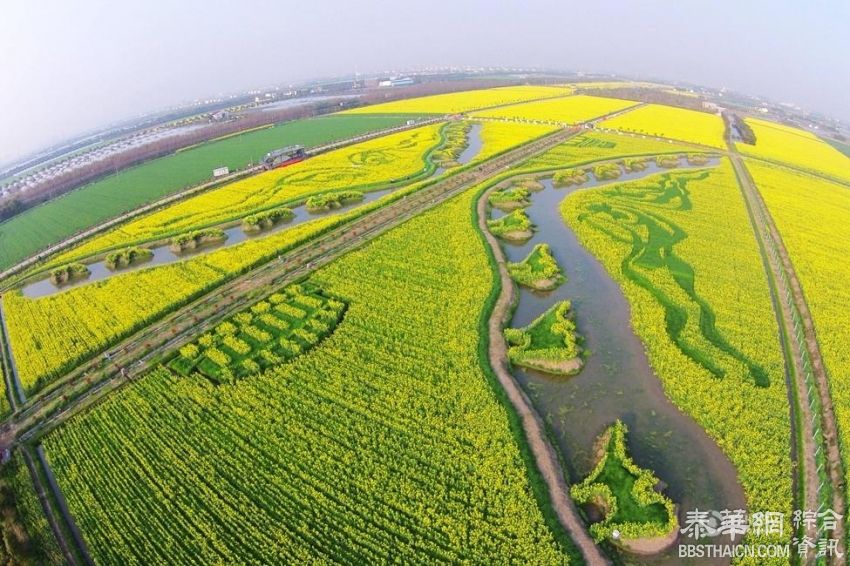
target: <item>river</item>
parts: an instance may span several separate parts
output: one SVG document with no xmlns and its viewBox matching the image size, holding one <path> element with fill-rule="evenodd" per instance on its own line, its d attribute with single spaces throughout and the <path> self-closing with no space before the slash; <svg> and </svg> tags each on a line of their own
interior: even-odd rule
<svg viewBox="0 0 850 566">
<path fill-rule="evenodd" d="M 537 243 L 547 243 L 569 280 L 553 291 L 539 293 L 520 286 L 518 305 L 511 322 L 512 327 L 524 327 L 558 301 L 569 299 L 572 303 L 578 328 L 590 353 L 581 372 L 574 377 L 556 378 L 539 372 L 514 368 L 514 373 L 551 429 L 564 457 L 571 481 L 578 482 L 590 472 L 594 464 L 592 450 L 597 437 L 618 418 L 629 426 L 628 442 L 631 454 L 638 465 L 652 470 L 668 486 L 665 492 L 679 506 L 681 523 L 687 510 L 746 509 L 744 495 L 731 462 L 702 428 L 669 401 L 650 366 L 642 344 L 630 326 L 630 307 L 620 288 L 597 259 L 584 248 L 560 215 L 559 203 L 571 193 L 603 185 L 638 179 L 666 171 L 652 163 L 646 171 L 625 174 L 612 182 L 591 180 L 580 187 L 554 189 L 551 179 L 544 180 L 545 189 L 532 194 L 532 204 L 525 210 L 538 229 L 530 240 L 521 244 L 503 243 L 508 261 L 521 262 Z M 681 564 L 674 548 L 666 554 L 646 561 L 655 564 Z M 492 218 L 505 213 L 492 208 Z"/>
</svg>

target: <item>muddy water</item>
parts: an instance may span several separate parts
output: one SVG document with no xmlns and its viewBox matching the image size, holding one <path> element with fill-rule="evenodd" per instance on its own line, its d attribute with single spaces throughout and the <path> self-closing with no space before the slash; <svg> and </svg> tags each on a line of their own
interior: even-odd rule
<svg viewBox="0 0 850 566">
<path fill-rule="evenodd" d="M 684 512 L 690 510 L 745 509 L 745 498 L 736 478 L 735 469 L 713 440 L 689 417 L 676 408 L 666 397 L 659 381 L 650 367 L 642 344 L 631 329 L 629 306 L 618 285 L 595 258 L 581 246 L 560 215 L 559 204 L 571 192 L 605 184 L 641 178 L 661 171 L 654 165 L 647 171 L 622 175 L 617 181 L 589 182 L 579 188 L 554 189 L 550 180 L 545 181 L 546 189 L 532 195 L 532 205 L 525 210 L 538 229 L 533 238 L 524 244 L 503 244 L 509 261 L 521 261 L 537 243 L 548 243 L 569 280 L 555 290 L 543 293 L 521 288 L 518 305 L 511 323 L 515 327 L 525 326 L 556 302 L 566 299 L 572 300 L 578 328 L 590 353 L 584 368 L 576 377 L 556 378 L 540 373 L 516 368 L 514 372 L 549 425 L 561 449 L 572 481 L 580 481 L 590 472 L 594 464 L 592 450 L 596 438 L 617 418 L 628 424 L 630 450 L 637 464 L 653 470 L 667 485 L 666 493 L 679 505 L 680 522 L 684 523 Z M 654 564 L 683 564 L 677 555 L 677 545 L 664 555 L 642 560 L 625 557 L 630 562 L 646 562 Z M 502 216 L 501 212 L 493 210 L 493 217 Z M 710 540 L 720 545 L 720 538 Z M 680 539 L 682 544 L 693 541 Z M 702 559 L 699 564 L 711 563 Z"/>
</svg>

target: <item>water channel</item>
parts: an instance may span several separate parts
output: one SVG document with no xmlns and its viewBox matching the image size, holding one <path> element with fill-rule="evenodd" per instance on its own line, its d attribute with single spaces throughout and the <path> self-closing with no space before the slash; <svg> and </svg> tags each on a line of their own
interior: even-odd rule
<svg viewBox="0 0 850 566">
<path fill-rule="evenodd" d="M 249 239 L 265 237 L 274 233 L 323 216 L 339 214 L 352 208 L 372 202 L 404 186 L 401 186 L 366 192 L 363 200 L 327 211 L 317 212 L 309 212 L 303 204 L 291 207 L 294 217 L 289 221 L 280 223 L 272 228 L 259 232 L 246 233 L 239 223 L 230 222 L 219 226 L 225 233 L 226 239 L 220 243 L 201 246 L 197 249 L 178 253 L 173 252 L 168 244 L 164 244 L 149 248 L 154 254 L 149 260 L 126 267 L 113 270 L 108 267 L 103 259 L 86 264 L 91 274 L 84 278 L 58 286 L 48 277 L 25 285 L 22 289 L 23 295 L 30 298 L 37 298 L 51 295 L 75 287 L 106 279 L 112 276 L 136 270 L 173 263 L 195 256 L 238 244 Z M 481 132 L 481 124 L 473 123 L 468 134 L 468 145 L 456 160 L 461 165 L 469 163 L 478 155 L 482 147 Z M 438 166 L 429 177 L 434 178 L 442 175 L 446 170 Z"/>
<path fill-rule="evenodd" d="M 532 204 L 524 210 L 538 229 L 530 240 L 520 244 L 504 242 L 506 259 L 515 262 L 523 260 L 537 243 L 547 243 L 569 280 L 553 291 L 539 292 L 520 287 L 518 305 L 511 322 L 512 327 L 524 327 L 557 302 L 568 298 L 572 303 L 578 328 L 590 353 L 581 372 L 573 377 L 557 378 L 538 372 L 516 368 L 513 372 L 551 428 L 563 454 L 571 481 L 577 482 L 586 477 L 595 464 L 592 451 L 597 438 L 615 419 L 621 419 L 630 429 L 628 441 L 631 454 L 638 465 L 652 470 L 668 486 L 665 492 L 679 507 L 679 519 L 683 523 L 685 510 L 745 509 L 745 499 L 732 463 L 702 428 L 669 401 L 650 366 L 643 345 L 630 326 L 630 307 L 619 287 L 596 258 L 585 249 L 560 215 L 559 203 L 573 192 L 603 185 L 638 179 L 666 171 L 652 163 L 646 171 L 626 173 L 612 182 L 591 180 L 580 187 L 554 189 L 551 179 L 544 180 L 545 189 L 532 194 Z M 642 560 L 630 556 L 629 563 L 681 564 L 674 547 L 664 555 Z M 490 215 L 496 219 L 505 213 L 493 208 Z M 700 167 L 716 165 L 716 160 Z"/>
</svg>

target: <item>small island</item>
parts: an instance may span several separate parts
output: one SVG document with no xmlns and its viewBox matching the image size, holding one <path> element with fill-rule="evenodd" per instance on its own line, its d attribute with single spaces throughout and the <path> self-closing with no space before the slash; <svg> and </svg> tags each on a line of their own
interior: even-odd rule
<svg viewBox="0 0 850 566">
<path fill-rule="evenodd" d="M 579 337 L 572 317 L 570 300 L 557 303 L 526 327 L 521 329 L 505 328 L 504 335 L 509 346 L 508 357 L 513 364 L 555 375 L 566 376 L 577 374 L 585 364 L 580 354 Z"/>
<path fill-rule="evenodd" d="M 588 180 L 588 175 L 585 170 L 578 168 L 574 168 L 556 172 L 553 176 L 553 183 L 555 187 L 562 187 L 585 184 Z"/>
<path fill-rule="evenodd" d="M 346 204 L 358 202 L 364 200 L 364 195 L 361 191 L 340 191 L 320 194 L 309 197 L 306 201 L 305 206 L 308 211 L 312 213 L 328 211 L 334 209 L 340 208 Z"/>
<path fill-rule="evenodd" d="M 687 161 L 691 165 L 696 165 L 698 166 L 707 164 L 710 160 L 710 156 L 706 154 L 698 153 L 691 153 L 686 156 Z"/>
<path fill-rule="evenodd" d="M 181 234 L 172 238 L 170 244 L 170 249 L 175 253 L 180 253 L 197 249 L 202 246 L 208 244 L 217 244 L 225 241 L 227 237 L 223 230 L 216 228 L 210 228 Z"/>
<path fill-rule="evenodd" d="M 638 172 L 646 170 L 648 166 L 647 160 L 643 158 L 625 158 L 622 162 L 623 169 L 628 172 Z"/>
<path fill-rule="evenodd" d="M 431 159 L 437 166 L 447 169 L 461 165 L 458 160 L 462 154 L 469 146 L 469 141 L 468 136 L 473 124 L 471 121 L 451 121 L 443 130 L 444 142 L 442 146 L 432 152 Z"/>
<path fill-rule="evenodd" d="M 499 218 L 487 220 L 487 225 L 491 233 L 496 236 L 509 241 L 525 241 L 533 236 L 534 227 L 531 221 L 522 209 L 517 209 Z"/>
<path fill-rule="evenodd" d="M 675 155 L 660 155 L 656 157 L 656 162 L 657 166 L 665 168 L 676 168 L 679 164 L 679 156 Z"/>
<path fill-rule="evenodd" d="M 566 280 L 552 253 L 549 245 L 545 243 L 536 245 L 528 256 L 521 262 L 507 264 L 507 269 L 512 278 L 518 283 L 530 288 L 541 291 L 546 291 L 554 289 Z"/>
<path fill-rule="evenodd" d="M 609 180 L 613 180 L 619 178 L 622 173 L 621 167 L 615 163 L 605 163 L 594 166 L 593 173 L 598 181 Z"/>
<path fill-rule="evenodd" d="M 280 223 L 289 221 L 293 219 L 295 215 L 293 211 L 287 207 L 280 207 L 250 215 L 242 219 L 242 228 L 244 232 L 260 232 L 271 228 Z"/>
<path fill-rule="evenodd" d="M 514 181 L 513 186 L 520 188 L 526 189 L 533 192 L 541 191 L 545 188 L 544 184 L 538 180 L 533 178 L 525 178 Z"/>
<path fill-rule="evenodd" d="M 571 495 L 578 504 L 602 516 L 601 520 L 590 525 L 590 533 L 597 542 L 605 540 L 627 551 L 639 554 L 655 554 L 663 551 L 676 541 L 679 529 L 676 508 L 673 502 L 659 490 L 663 483 L 649 470 L 643 469 L 636 465 L 627 452 L 626 437 L 628 430 L 625 424 L 618 420 L 599 439 L 596 447 L 597 463 L 590 475 L 581 483 L 571 487 Z"/>
<path fill-rule="evenodd" d="M 153 258 L 153 252 L 147 248 L 134 246 L 107 254 L 105 258 L 105 264 L 108 269 L 115 270 L 125 268 L 129 266 L 147 261 Z"/>
<path fill-rule="evenodd" d="M 55 286 L 59 286 L 87 278 L 90 274 L 90 270 L 85 264 L 79 263 L 71 263 L 66 265 L 56 268 L 51 271 L 51 280 Z"/>
<path fill-rule="evenodd" d="M 494 207 L 504 211 L 510 211 L 519 208 L 525 208 L 531 204 L 529 199 L 530 195 L 529 189 L 522 187 L 511 187 L 492 192 L 488 197 L 488 202 Z"/>
</svg>

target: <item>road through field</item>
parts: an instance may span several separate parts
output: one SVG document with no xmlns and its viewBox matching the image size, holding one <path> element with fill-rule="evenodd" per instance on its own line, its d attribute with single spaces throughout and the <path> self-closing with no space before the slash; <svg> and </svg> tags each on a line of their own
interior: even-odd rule
<svg viewBox="0 0 850 566">
<path fill-rule="evenodd" d="M 805 511 L 824 511 L 827 505 L 842 517 L 836 521 L 839 535 L 839 554 L 845 553 L 845 527 L 846 503 L 844 495 L 844 472 L 838 442 L 838 432 L 827 375 L 817 339 L 814 324 L 790 257 L 770 214 L 739 154 L 731 151 L 731 157 L 743 194 L 750 209 L 755 232 L 761 243 L 765 260 L 771 271 L 782 326 L 785 350 L 792 356 L 791 375 L 794 389 L 792 403 L 797 418 L 792 419 L 800 428 L 797 463 L 803 466 L 803 500 L 799 502 Z M 810 525 L 805 534 L 813 540 L 833 537 L 824 534 L 822 522 L 817 525 Z M 842 563 L 837 556 L 832 556 L 834 564 Z"/>
<path fill-rule="evenodd" d="M 187 341 L 207 325 L 213 324 L 257 299 L 256 293 L 248 296 L 251 292 L 270 293 L 273 288 L 302 277 L 323 264 L 410 218 L 538 153 L 543 152 L 573 136 L 579 129 L 557 131 L 470 168 L 460 171 L 352 221 L 298 248 L 282 257 L 233 280 L 160 321 L 138 332 L 112 348 L 109 360 L 94 359 L 56 381 L 56 385 L 30 400 L 6 425 L 20 440 L 31 441 L 103 395 L 117 388 L 128 379 L 146 372 L 159 355 L 171 350 L 182 341 Z"/>
</svg>

